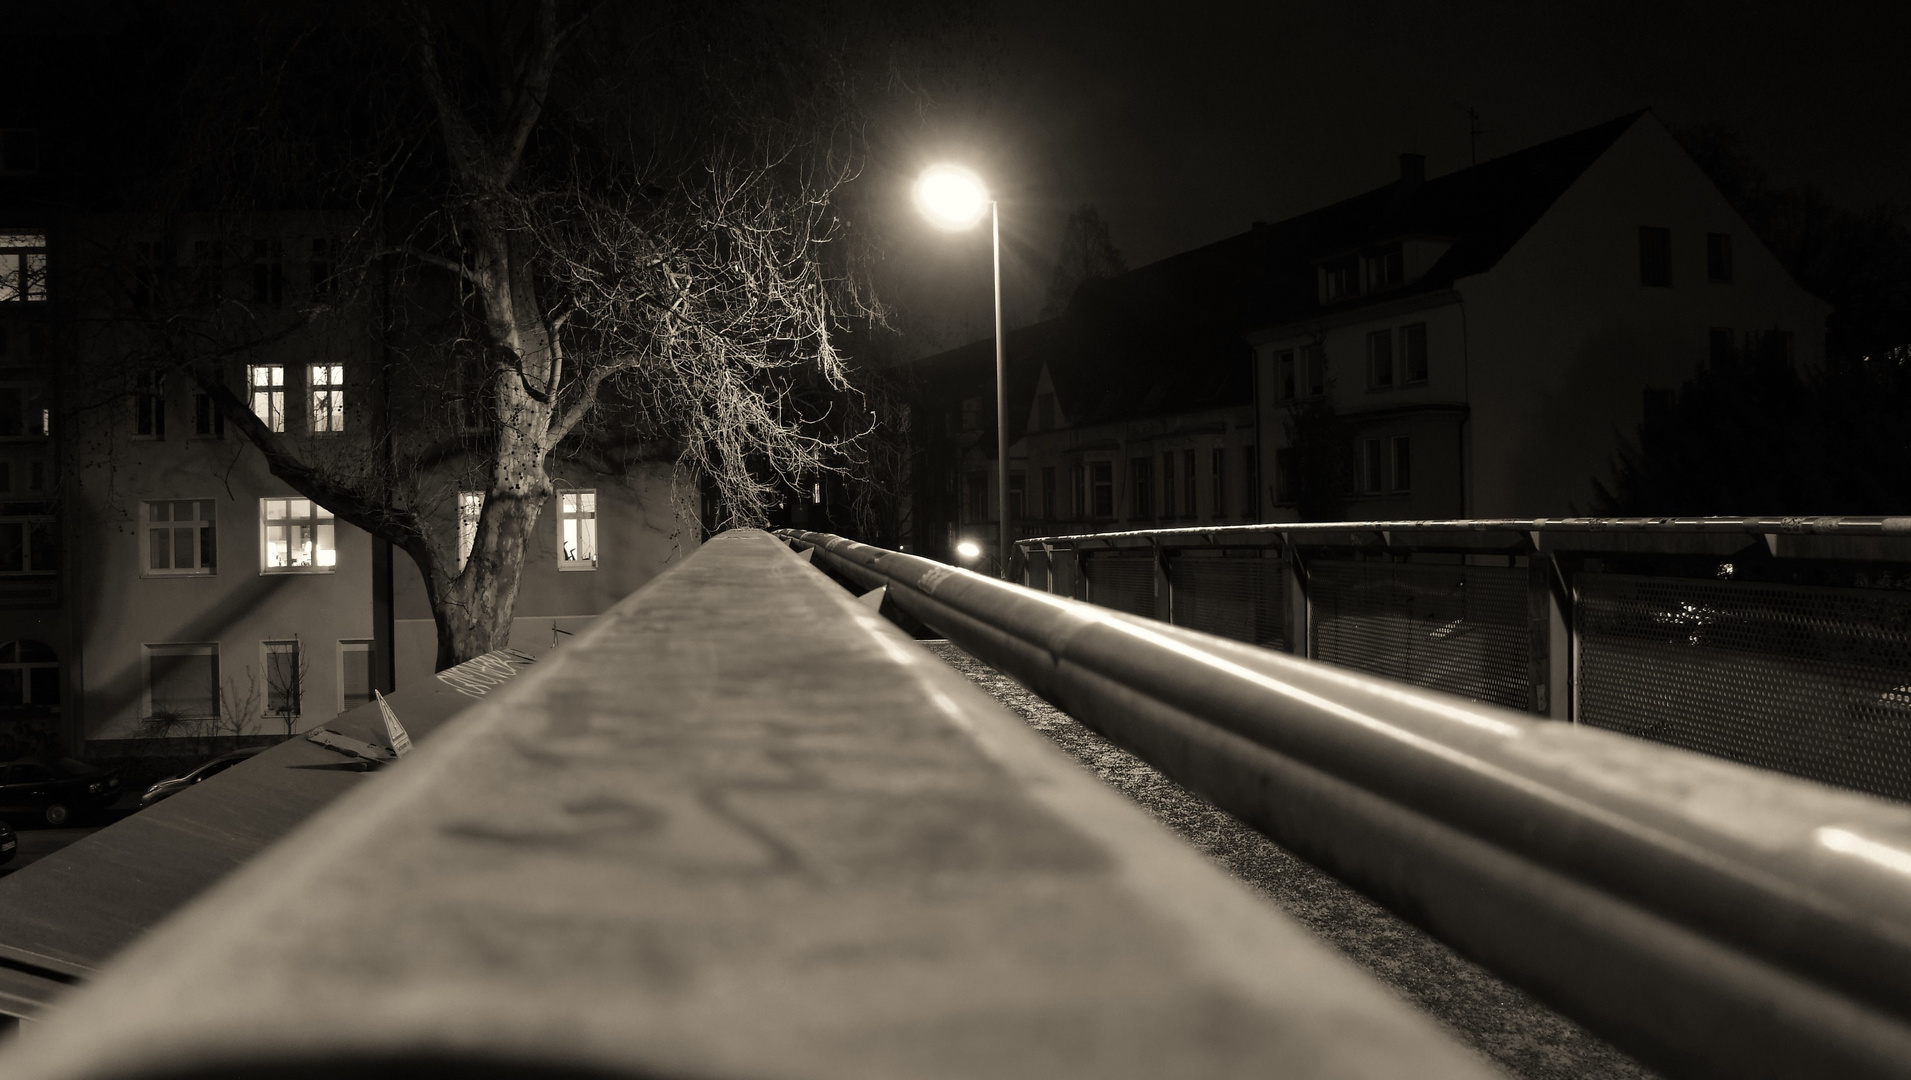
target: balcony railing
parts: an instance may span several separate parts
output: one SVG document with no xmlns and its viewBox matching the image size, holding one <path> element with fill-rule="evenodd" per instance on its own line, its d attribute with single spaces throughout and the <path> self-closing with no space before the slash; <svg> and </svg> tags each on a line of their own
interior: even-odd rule
<svg viewBox="0 0 1911 1080">
<path fill-rule="evenodd" d="M 1911 1076 L 1911 808 L 1595 728 L 1564 724 L 1005 583 L 915 557 L 816 534 L 787 533 L 827 569 L 941 633 L 1186 785 L 1640 1057 L 1675 1076 Z M 1859 553 L 1875 560 L 1901 539 L 1894 522 L 1867 526 L 1805 526 L 1752 539 L 1711 523 L 1665 530 L 1671 552 L 1640 537 L 1653 528 L 1598 529 L 1549 551 L 1552 530 L 1503 523 L 1415 525 L 1417 549 L 1450 557 L 1441 573 L 1468 572 L 1493 555 L 1525 582 L 1540 572 L 1506 562 L 1524 556 L 1552 575 L 1552 551 L 1691 556 L 1717 563 L 1757 543 L 1778 560 L 1801 547 L 1824 559 Z M 1264 561 L 1263 582 L 1341 536 L 1349 552 L 1397 553 L 1405 527 L 1315 529 Z M 1172 569 L 1157 552 L 1174 537 L 1132 534 L 1047 540 L 1043 553 L 1140 552 L 1175 612 Z M 1258 624 L 1324 632 L 1315 595 Z M 1090 560 L 1077 580 L 1140 604 L 1136 581 L 1102 577 Z M 1425 633 L 1462 634 L 1473 610 L 1463 605 Z M 1428 596 L 1428 584 L 1382 577 L 1387 589 Z M 1217 535 L 1216 549 L 1250 538 Z M 1234 627 L 1257 625 L 1234 611 Z"/>
<path fill-rule="evenodd" d="M 1911 801 L 1911 518 L 1712 518 L 1340 523 L 1202 528 L 1050 537 L 1021 542 L 1031 585 L 1074 598 L 1483 702 L 1617 731 L 1862 791 Z"/>
</svg>

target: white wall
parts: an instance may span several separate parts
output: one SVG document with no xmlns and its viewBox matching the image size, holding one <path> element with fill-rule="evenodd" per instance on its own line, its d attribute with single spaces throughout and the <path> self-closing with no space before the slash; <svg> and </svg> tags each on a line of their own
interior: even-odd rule
<svg viewBox="0 0 1911 1080">
<path fill-rule="evenodd" d="M 1826 305 L 1801 291 L 1656 119 L 1647 114 L 1614 143 L 1490 272 L 1455 284 L 1465 303 L 1471 373 L 1473 479 L 1466 511 L 1474 517 L 1560 516 L 1588 510 L 1595 476 L 1609 481 L 1619 436 L 1632 437 L 1642 417 L 1645 388 L 1674 390 L 1708 359 L 1708 329 L 1791 330 L 1800 365 L 1822 363 Z M 1638 227 L 1669 227 L 1673 233 L 1671 288 L 1640 285 Z M 1728 285 L 1706 281 L 1706 233 L 1731 235 L 1735 279 Z M 1744 514 L 1768 513 L 1769 507 L 1743 507 Z"/>
</svg>

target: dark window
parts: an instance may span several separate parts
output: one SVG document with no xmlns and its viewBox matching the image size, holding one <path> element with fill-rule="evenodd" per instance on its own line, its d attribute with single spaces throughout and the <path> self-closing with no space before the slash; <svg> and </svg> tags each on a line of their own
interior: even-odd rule
<svg viewBox="0 0 1911 1080">
<path fill-rule="evenodd" d="M 1242 463 L 1244 490 L 1243 514 L 1250 521 L 1258 519 L 1260 511 L 1260 498 L 1258 472 L 1258 460 L 1255 446 L 1249 445 L 1242 448 Z"/>
<path fill-rule="evenodd" d="M 372 642 L 362 640 L 340 641 L 341 708 L 347 709 L 373 701 L 372 668 Z"/>
<path fill-rule="evenodd" d="M 207 438 L 223 438 L 223 414 L 209 394 L 204 392 L 197 392 L 194 396 L 194 433 L 196 437 Z"/>
<path fill-rule="evenodd" d="M 1641 226 L 1638 231 L 1639 237 L 1640 281 L 1643 286 L 1670 287 L 1672 283 L 1671 266 L 1671 230 L 1667 228 Z"/>
<path fill-rule="evenodd" d="M 1359 290 L 1359 267 L 1356 259 L 1348 258 L 1322 264 L 1320 269 L 1321 303 L 1331 303 L 1355 296 Z"/>
<path fill-rule="evenodd" d="M 1377 494 L 1383 490 L 1384 484 L 1385 460 L 1383 456 L 1383 442 L 1379 439 L 1366 439 L 1361 444 L 1361 494 Z"/>
<path fill-rule="evenodd" d="M 1369 291 L 1400 285 L 1403 281 L 1403 262 L 1401 245 L 1397 245 L 1363 256 L 1362 266 L 1365 289 Z"/>
<path fill-rule="evenodd" d="M 1196 452 L 1192 449 L 1183 450 L 1184 517 L 1191 519 L 1197 516 Z"/>
<path fill-rule="evenodd" d="M 1295 471 L 1296 453 L 1290 446 L 1275 449 L 1275 474 L 1274 478 L 1275 492 L 1275 501 L 1277 505 L 1288 505 L 1295 501 L 1296 476 Z"/>
<path fill-rule="evenodd" d="M 1403 381 L 1407 383 L 1425 382 L 1428 377 L 1427 327 L 1424 322 L 1403 326 L 1400 330 L 1400 343 L 1404 372 Z"/>
<path fill-rule="evenodd" d="M 1176 478 L 1176 455 L 1170 451 L 1162 453 L 1161 498 L 1161 518 L 1170 520 L 1174 518 L 1177 506 L 1175 482 Z"/>
<path fill-rule="evenodd" d="M 1707 237 L 1707 255 L 1708 281 L 1715 283 L 1730 283 L 1733 279 L 1732 247 L 1730 234 L 1710 233 Z"/>
<path fill-rule="evenodd" d="M 1010 474 L 1009 483 L 1009 512 L 1011 520 L 1020 520 L 1024 518 L 1026 474 L 1016 472 Z"/>
<path fill-rule="evenodd" d="M 1037 431 L 1049 431 L 1055 429 L 1055 402 L 1053 393 L 1043 393 L 1037 395 L 1036 404 Z"/>
<path fill-rule="evenodd" d="M 1709 330 L 1708 339 L 1708 360 L 1714 366 L 1731 361 L 1736 354 L 1735 335 L 1733 329 L 1714 327 Z"/>
<path fill-rule="evenodd" d="M 1406 492 L 1411 490 L 1411 455 L 1410 438 L 1406 436 L 1396 436 L 1391 439 L 1392 490 L 1396 492 Z"/>
<path fill-rule="evenodd" d="M 196 301 L 201 304 L 216 304 L 223 298 L 224 249 L 222 241 L 196 240 L 193 246 L 193 261 L 196 277 Z"/>
<path fill-rule="evenodd" d="M 961 430 L 966 431 L 978 430 L 980 426 L 980 414 L 981 402 L 979 398 L 969 398 L 963 400 L 961 404 Z"/>
<path fill-rule="evenodd" d="M 1090 464 L 1092 488 L 1092 515 L 1098 519 L 1108 519 L 1114 517 L 1114 488 L 1112 462 L 1106 461 L 1097 461 Z"/>
<path fill-rule="evenodd" d="M 279 307 L 283 298 L 283 253 L 281 241 L 274 239 L 260 239 L 253 242 L 252 270 L 253 274 L 253 303 Z"/>
<path fill-rule="evenodd" d="M 165 417 L 163 377 L 161 372 L 148 369 L 134 375 L 135 435 L 160 440 L 165 435 Z"/>
<path fill-rule="evenodd" d="M 172 719 L 208 718 L 219 716 L 219 684 L 217 645 L 152 645 L 147 647 L 147 690 L 151 716 Z"/>
<path fill-rule="evenodd" d="M 1323 345 L 1317 344 L 1306 347 L 1304 351 L 1307 372 L 1307 392 L 1310 397 L 1323 396 L 1326 392 L 1326 380 L 1327 364 Z"/>
<path fill-rule="evenodd" d="M 1074 519 L 1079 520 L 1087 518 L 1087 493 L 1083 463 L 1075 462 L 1070 468 L 1073 514 Z"/>
<path fill-rule="evenodd" d="M 1226 454 L 1224 448 L 1214 448 L 1211 453 L 1211 515 L 1216 518 L 1224 518 L 1227 513 L 1226 484 Z"/>
<path fill-rule="evenodd" d="M 1131 487 L 1131 520 L 1144 520 L 1154 517 L 1153 490 L 1153 456 L 1142 456 L 1130 459 Z"/>
<path fill-rule="evenodd" d="M 985 473 L 971 472 L 964 477 L 964 497 L 962 509 L 963 523 L 973 523 L 986 520 L 986 508 L 987 478 Z"/>
<path fill-rule="evenodd" d="M 295 640 L 265 641 L 266 714 L 285 719 L 299 716 L 302 711 L 302 696 L 304 669 L 299 642 Z"/>
<path fill-rule="evenodd" d="M 0 130 L 0 173 L 11 175 L 31 175 L 39 170 L 40 162 L 38 130 L 16 128 Z"/>
<path fill-rule="evenodd" d="M 314 239 L 311 244 L 311 256 L 307 267 L 312 295 L 321 297 L 330 296 L 335 291 L 337 270 L 336 261 L 338 252 L 336 242 L 326 239 Z"/>
<path fill-rule="evenodd" d="M 1391 330 L 1369 332 L 1366 337 L 1369 387 L 1377 389 L 1390 388 L 1394 383 L 1393 334 Z"/>
<path fill-rule="evenodd" d="M 1279 352 L 1276 358 L 1276 373 L 1277 401 L 1292 401 L 1297 395 L 1297 387 L 1295 354 L 1293 350 Z"/>
<path fill-rule="evenodd" d="M 1043 466 L 1041 472 L 1041 482 L 1040 503 L 1042 520 L 1051 521 L 1055 519 L 1055 494 L 1057 473 L 1055 466 Z"/>
</svg>

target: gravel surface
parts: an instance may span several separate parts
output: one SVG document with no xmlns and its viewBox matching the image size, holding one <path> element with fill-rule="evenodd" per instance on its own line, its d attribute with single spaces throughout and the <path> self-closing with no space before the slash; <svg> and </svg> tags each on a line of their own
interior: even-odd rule
<svg viewBox="0 0 1911 1080">
<path fill-rule="evenodd" d="M 1536 1080 L 1653 1080 L 1656 1075 L 1615 1048 L 1289 852 L 1056 709 L 1014 681 L 947 642 L 923 642 L 929 648 L 1166 825 L 1427 1013 L 1514 1076 Z"/>
</svg>

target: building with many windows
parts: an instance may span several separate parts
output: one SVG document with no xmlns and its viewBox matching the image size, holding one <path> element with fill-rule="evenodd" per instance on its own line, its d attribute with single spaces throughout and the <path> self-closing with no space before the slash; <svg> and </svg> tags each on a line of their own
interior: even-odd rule
<svg viewBox="0 0 1911 1080">
<path fill-rule="evenodd" d="M 1652 397 L 1673 390 L 1721 353 L 1755 346 L 1780 347 L 1802 367 L 1822 361 L 1827 306 L 1798 287 L 1654 116 L 1642 111 L 1441 177 L 1427 178 L 1423 158 L 1404 154 L 1396 181 L 1335 205 L 1252 230 L 1104 281 L 1085 282 L 1064 315 L 1009 336 L 1010 511 L 1016 536 L 1267 521 L 1566 516 L 1584 512 Z M 997 533 L 993 345 L 986 340 L 912 364 L 922 451 L 913 499 L 917 549 L 951 561 L 958 540 L 969 539 L 993 559 Z"/>
</svg>

